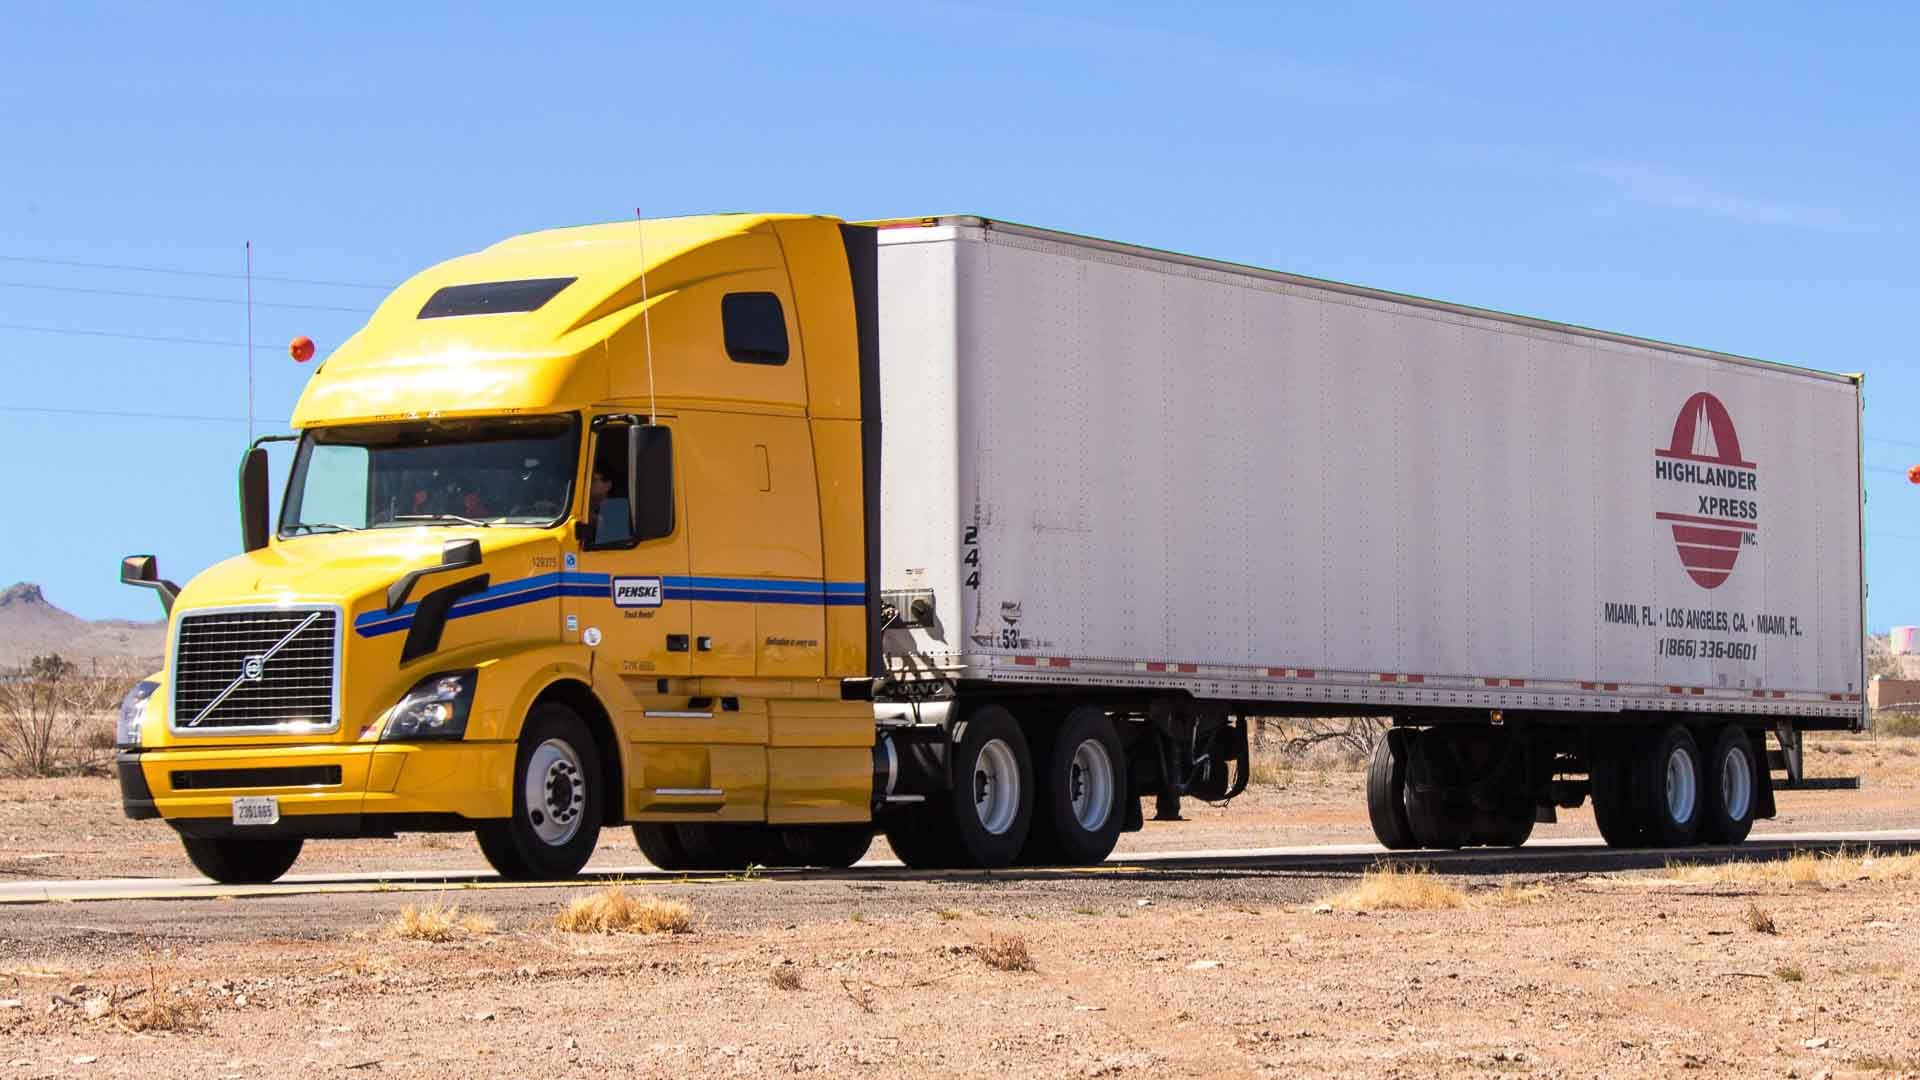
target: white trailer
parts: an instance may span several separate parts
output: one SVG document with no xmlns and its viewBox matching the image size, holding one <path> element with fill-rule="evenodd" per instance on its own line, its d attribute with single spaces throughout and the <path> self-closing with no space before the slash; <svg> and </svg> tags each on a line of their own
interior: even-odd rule
<svg viewBox="0 0 1920 1080">
<path fill-rule="evenodd" d="M 1122 732 L 1124 796 L 1222 796 L 1243 785 L 1248 715 L 1391 715 L 1396 725 L 1375 756 L 1370 798 L 1376 830 L 1389 847 L 1523 842 L 1533 823 L 1590 795 L 1610 843 L 1735 841 L 1772 808 L 1772 766 L 1798 774 L 1798 732 L 1864 724 L 1861 379 L 978 218 L 899 222 L 878 232 L 877 298 L 882 412 L 880 551 L 888 674 L 878 695 L 949 725 L 989 708 L 1029 725 L 1099 710 Z"/>
</svg>

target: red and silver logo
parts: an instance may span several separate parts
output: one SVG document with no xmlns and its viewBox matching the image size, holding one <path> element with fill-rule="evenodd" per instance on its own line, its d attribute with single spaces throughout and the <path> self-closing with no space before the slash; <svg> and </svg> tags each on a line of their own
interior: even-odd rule
<svg viewBox="0 0 1920 1080">
<path fill-rule="evenodd" d="M 1724 404 L 1712 394 L 1699 391 L 1686 400 L 1676 420 L 1668 447 L 1654 449 L 1655 519 L 1670 525 L 1681 564 L 1695 583 L 1706 589 L 1716 588 L 1729 578 L 1742 548 L 1757 545 L 1758 513 L 1757 466 L 1742 457 L 1735 426 Z"/>
</svg>

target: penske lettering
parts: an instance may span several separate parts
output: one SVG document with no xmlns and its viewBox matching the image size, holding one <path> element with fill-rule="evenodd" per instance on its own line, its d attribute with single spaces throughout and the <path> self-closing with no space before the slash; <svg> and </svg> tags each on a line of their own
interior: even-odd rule
<svg viewBox="0 0 1920 1080">
<path fill-rule="evenodd" d="M 659 578 L 613 578 L 612 583 L 612 597 L 616 607 L 659 607 L 662 602 L 662 584 Z"/>
</svg>

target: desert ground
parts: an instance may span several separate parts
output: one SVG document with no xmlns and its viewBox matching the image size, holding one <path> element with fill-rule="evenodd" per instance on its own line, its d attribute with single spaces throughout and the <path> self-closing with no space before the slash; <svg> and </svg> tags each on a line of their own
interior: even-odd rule
<svg viewBox="0 0 1920 1080">
<path fill-rule="evenodd" d="M 1730 852 L 1567 864 L 1536 854 L 1464 860 L 1402 858 L 1384 875 L 1366 858 L 1330 863 L 1130 865 L 1123 857 L 1099 870 L 929 874 L 860 868 L 839 874 L 749 874 L 555 887 L 23 905 L 0 908 L 0 1077 L 60 1076 L 467 1075 L 1253 1076 L 1626 1075 L 1920 1076 L 1920 855 L 1857 851 L 1759 863 Z M 0 781 L 0 874 L 9 880 L 192 873 L 164 826 L 121 820 L 111 780 Z M 1123 838 L 1122 853 L 1367 841 L 1360 773 L 1338 761 L 1283 770 L 1226 808 L 1188 804 L 1187 819 Z M 1811 774 L 1863 776 L 1864 790 L 1789 792 L 1755 835 L 1920 826 L 1920 739 L 1829 737 L 1810 748 Z M 464 836 L 310 844 L 297 873 L 480 867 L 479 852 Z M 595 867 L 640 864 L 629 835 L 607 831 Z M 1573 811 L 1535 837 L 1593 836 L 1590 817 Z"/>
</svg>

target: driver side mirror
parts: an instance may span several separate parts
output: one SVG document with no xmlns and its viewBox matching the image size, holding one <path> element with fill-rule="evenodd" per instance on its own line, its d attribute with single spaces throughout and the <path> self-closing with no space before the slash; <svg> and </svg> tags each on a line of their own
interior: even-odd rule
<svg viewBox="0 0 1920 1080">
<path fill-rule="evenodd" d="M 671 430 L 661 425 L 633 425 L 628 432 L 628 510 L 631 536 L 640 541 L 664 538 L 673 535 L 675 519 Z"/>
<path fill-rule="evenodd" d="M 177 584 L 160 578 L 157 566 L 157 558 L 151 554 L 123 557 L 120 575 L 121 582 L 126 585 L 154 589 L 158 594 L 164 609 L 169 615 L 180 590 Z"/>
</svg>

